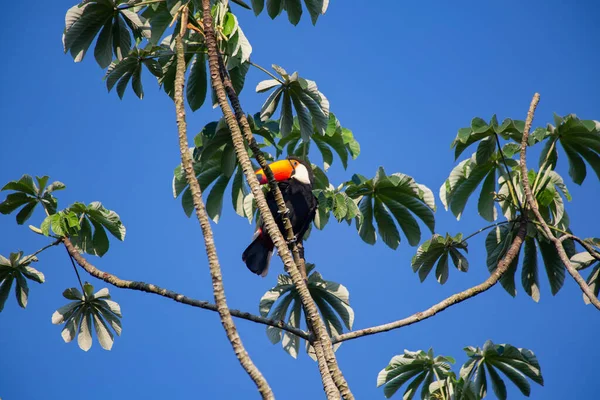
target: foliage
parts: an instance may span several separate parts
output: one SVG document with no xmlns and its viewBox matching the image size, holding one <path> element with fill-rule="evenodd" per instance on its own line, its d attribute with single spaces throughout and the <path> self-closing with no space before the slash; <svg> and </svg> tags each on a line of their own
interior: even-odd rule
<svg viewBox="0 0 600 400">
<path fill-rule="evenodd" d="M 405 350 L 404 354 L 395 356 L 390 360 L 388 365 L 377 375 L 377 387 L 384 386 L 384 394 L 387 399 L 393 396 L 404 384 L 413 379 L 404 393 L 403 399 L 408 400 L 412 399 L 418 390 L 419 386 L 422 386 L 421 393 L 421 399 L 427 399 L 429 394 L 429 388 L 431 383 L 447 376 L 451 369 L 451 364 L 455 364 L 455 360 L 451 357 L 440 356 L 434 357 L 433 349 L 430 348 L 428 352 L 422 350 L 414 352 Z"/>
<path fill-rule="evenodd" d="M 44 274 L 31 266 L 31 263 L 38 261 L 37 257 L 33 255 L 23 257 L 23 251 L 16 253 L 11 253 L 8 259 L 0 255 L 0 313 L 3 309 L 6 301 L 9 295 L 13 282 L 15 282 L 15 296 L 20 307 L 25 308 L 28 302 L 29 290 L 27 280 L 31 280 L 40 283 L 44 283 L 45 279 Z"/>
<path fill-rule="evenodd" d="M 533 352 L 527 349 L 517 348 L 509 344 L 501 344 L 497 345 L 488 340 L 482 348 L 469 346 L 464 349 L 470 359 L 461 367 L 460 377 L 471 384 L 474 392 L 482 398 L 487 394 L 487 386 L 486 369 L 491 382 L 494 393 L 499 400 L 505 400 L 507 396 L 506 384 L 499 374 L 501 372 L 526 396 L 530 396 L 531 388 L 526 378 L 530 379 L 536 383 L 543 385 L 543 379 L 540 366 L 536 357 Z"/>
<path fill-rule="evenodd" d="M 440 284 L 444 284 L 447 280 L 449 274 L 448 261 L 450 257 L 454 265 L 459 271 L 467 272 L 469 266 L 468 261 L 464 255 L 459 250 L 468 251 L 466 243 L 462 239 L 462 235 L 460 233 L 453 237 L 448 234 L 444 237 L 435 233 L 432 238 L 424 242 L 418 249 L 411 263 L 414 272 L 418 272 L 421 283 L 425 280 L 427 276 L 433 268 L 436 263 L 436 270 L 435 272 L 436 278 Z"/>
<path fill-rule="evenodd" d="M 546 141 L 540 157 L 540 169 L 545 164 L 549 164 L 554 168 L 558 159 L 558 155 L 556 147 L 556 142 L 560 143 L 567 157 L 569 164 L 569 175 L 576 184 L 581 185 L 586 177 L 587 174 L 586 161 L 592 168 L 600 180 L 600 122 L 593 120 L 581 120 L 574 114 L 569 114 L 564 117 L 561 117 L 555 114 L 554 118 L 555 126 L 549 124 L 544 132 L 537 136 L 533 136 L 533 141 Z"/>
<path fill-rule="evenodd" d="M 41 203 L 48 213 L 52 214 L 56 212 L 57 204 L 57 199 L 51 194 L 55 191 L 62 190 L 66 187 L 63 183 L 56 181 L 47 186 L 49 176 L 36 177 L 37 186 L 30 175 L 23 175 L 18 181 L 11 181 L 1 188 L 0 191 L 11 190 L 14 192 L 9 194 L 4 201 L 0 203 L 0 213 L 6 215 L 11 213 L 21 207 L 22 207 L 16 216 L 16 220 L 19 225 L 24 224 L 32 215 L 37 205 Z"/>
<path fill-rule="evenodd" d="M 346 194 L 351 198 L 357 200 L 362 217 L 356 219 L 356 225 L 360 236 L 366 243 L 374 244 L 376 240 L 375 228 L 373 222 L 374 217 L 380 237 L 391 249 L 397 249 L 401 239 L 394 220 L 399 224 L 400 228 L 408 240 L 410 245 L 415 246 L 421 241 L 421 231 L 419 225 L 412 214 L 418 217 L 433 232 L 435 228 L 435 221 L 433 213 L 435 209 L 434 197 L 430 189 L 423 185 L 416 183 L 412 177 L 399 173 L 395 173 L 388 176 L 381 166 L 372 180 L 356 173 L 347 184 Z"/>
<path fill-rule="evenodd" d="M 343 325 L 351 331 L 354 320 L 354 312 L 350 305 L 348 289 L 341 284 L 323 279 L 320 273 L 313 271 L 315 264 L 306 264 L 308 278 L 307 285 L 310 293 L 318 308 L 323 319 L 328 333 L 332 337 L 343 333 Z M 261 316 L 286 321 L 292 327 L 300 328 L 303 311 L 297 290 L 293 284 L 290 276 L 286 274 L 279 274 L 277 281 L 277 285 L 266 292 L 260 300 L 259 308 Z M 284 350 L 293 357 L 297 358 L 300 345 L 300 338 L 288 332 L 283 332 L 278 328 L 268 326 L 266 332 L 269 339 L 273 344 L 281 342 Z M 315 360 L 314 350 L 310 343 L 306 342 L 306 351 Z M 341 343 L 334 346 L 335 350 Z"/>
<path fill-rule="evenodd" d="M 377 387 L 384 386 L 384 395 L 388 398 L 392 396 L 405 384 L 412 379 L 403 395 L 403 400 L 409 400 L 413 398 L 421 385 L 421 399 L 474 400 L 479 400 L 486 396 L 487 390 L 486 369 L 492 384 L 492 389 L 499 400 L 505 400 L 507 396 L 506 385 L 499 372 L 505 375 L 525 396 L 529 396 L 531 389 L 526 377 L 543 386 L 543 379 L 540 366 L 534 353 L 527 349 L 517 348 L 509 344 L 496 345 L 488 340 L 481 349 L 470 346 L 465 348 L 466 353 L 469 358 L 460 369 L 460 379 L 451 370 L 451 364 L 456 363 L 452 357 L 434 356 L 432 348 L 427 352 L 422 350 L 414 352 L 405 350 L 404 354 L 393 357 L 387 367 L 380 372 L 377 378 Z"/>
<path fill-rule="evenodd" d="M 52 316 L 52 324 L 65 324 L 61 334 L 66 343 L 72 342 L 76 335 L 79 347 L 86 352 L 92 347 L 92 324 L 94 327 L 98 341 L 103 349 L 111 350 L 114 340 L 114 336 L 110 328 L 119 336 L 123 330 L 120 319 L 122 316 L 119 304 L 112 300 L 106 287 L 94 293 L 93 285 L 86 282 L 83 286 L 83 294 L 76 288 L 65 289 L 62 296 L 73 301 L 59 308 Z"/>
</svg>

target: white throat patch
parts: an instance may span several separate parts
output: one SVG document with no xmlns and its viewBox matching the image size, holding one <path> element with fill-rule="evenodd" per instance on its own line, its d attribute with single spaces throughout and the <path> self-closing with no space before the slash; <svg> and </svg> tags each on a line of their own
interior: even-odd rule
<svg viewBox="0 0 600 400">
<path fill-rule="evenodd" d="M 295 167 L 295 171 L 293 176 L 292 178 L 297 180 L 302 183 L 305 184 L 309 185 L 310 181 L 309 174 L 307 169 L 304 165 L 300 164 L 299 165 Z"/>
</svg>

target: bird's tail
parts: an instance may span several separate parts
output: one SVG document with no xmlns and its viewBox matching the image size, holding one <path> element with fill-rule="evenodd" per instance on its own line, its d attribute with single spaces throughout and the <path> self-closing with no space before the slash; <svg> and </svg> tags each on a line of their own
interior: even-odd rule
<svg viewBox="0 0 600 400">
<path fill-rule="evenodd" d="M 265 277 L 268 273 L 269 265 L 273 251 L 274 246 L 268 235 L 263 235 L 262 230 L 259 228 L 255 235 L 253 242 L 249 245 L 243 253 L 242 258 L 249 270 L 258 275 Z"/>
</svg>

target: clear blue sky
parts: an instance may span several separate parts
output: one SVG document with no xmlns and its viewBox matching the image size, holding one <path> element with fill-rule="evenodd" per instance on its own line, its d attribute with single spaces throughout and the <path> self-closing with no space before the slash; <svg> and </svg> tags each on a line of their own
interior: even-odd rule
<svg viewBox="0 0 600 400">
<path fill-rule="evenodd" d="M 329 178 L 338 184 L 356 172 L 372 177 L 378 166 L 411 175 L 437 192 L 455 162 L 449 146 L 458 128 L 466 126 L 473 116 L 524 119 L 533 92 L 543 95 L 535 125 L 552 122 L 552 113 L 576 113 L 585 119 L 600 119 L 600 54 L 599 5 L 593 1 L 514 1 L 498 2 L 414 2 L 386 1 L 380 7 L 360 1 L 332 1 L 328 12 L 314 28 L 306 18 L 295 28 L 284 17 L 275 21 L 238 9 L 239 19 L 254 48 L 253 61 L 266 66 L 275 63 L 317 81 L 343 125 L 353 130 L 362 147 L 362 155 L 344 171 L 336 160 Z M 187 218 L 171 193 L 172 172 L 179 160 L 173 104 L 145 71 L 146 98 L 140 102 L 128 88 L 124 101 L 106 90 L 102 72 L 91 56 L 78 65 L 61 52 L 64 14 L 74 1 L 12 2 L 6 5 L 1 47 L 5 60 L 0 78 L 0 112 L 1 130 L 0 183 L 19 178 L 23 173 L 47 175 L 67 183 L 67 191 L 60 193 L 61 205 L 99 200 L 120 214 L 128 230 L 125 243 L 113 242 L 107 256 L 90 261 L 120 277 L 155 283 L 200 299 L 212 299 L 209 273 L 198 222 Z M 109 289 L 124 311 L 123 333 L 109 353 L 95 343 L 88 353 L 62 341 L 59 327 L 50 323 L 52 312 L 64 303 L 61 292 L 77 283 L 64 249 L 57 248 L 43 254 L 37 267 L 46 274 L 46 285 L 32 283 L 28 309 L 19 309 L 12 294 L 0 319 L 0 396 L 4 400 L 55 399 L 66 395 L 91 399 L 258 399 L 250 380 L 239 366 L 215 314 L 142 293 Z M 500 286 L 415 326 L 346 343 L 337 351 L 340 365 L 358 399 L 383 399 L 383 392 L 375 387 L 376 375 L 396 353 L 433 347 L 437 353 L 456 356 L 460 366 L 465 359 L 463 346 L 483 344 L 486 339 L 532 349 L 540 359 L 546 386 L 533 386 L 532 399 L 594 398 L 600 322 L 598 311 L 584 304 L 579 290 L 569 277 L 557 297 L 552 297 L 543 271 L 541 303 L 535 304 L 520 287 L 514 300 Z M 405 242 L 394 252 L 380 243 L 370 247 L 360 240 L 354 227 L 331 222 L 325 231 L 314 233 L 307 245 L 307 256 L 327 278 L 348 286 L 358 328 L 399 319 L 426 308 L 453 293 L 478 283 L 488 277 L 482 237 L 470 243 L 471 270 L 466 275 L 452 269 L 448 283 L 442 287 L 431 277 L 422 285 L 409 266 L 415 250 Z M 281 400 L 323 398 L 317 367 L 303 352 L 296 361 L 268 341 L 262 325 L 236 321 L 245 346 Z M 226 197 L 224 218 L 214 227 L 229 306 L 257 313 L 258 301 L 282 269 L 278 259 L 266 280 L 250 274 L 239 258 L 252 234 L 252 226 L 233 212 Z M 591 171 L 582 188 L 568 181 L 574 199 L 568 206 L 574 232 L 583 237 L 598 235 L 599 213 L 585 213 L 597 204 L 600 184 Z M 21 249 L 29 254 L 47 243 L 11 218 L 0 216 L 0 255 Z M 473 201 L 460 224 L 440 207 L 436 215 L 438 232 L 471 232 L 484 224 L 473 209 Z M 252 92 L 263 74 L 251 70 L 242 99 L 246 111 L 256 112 L 265 97 Z M 206 107 L 189 117 L 190 135 L 218 116 L 218 112 Z M 559 169 L 566 177 L 566 162 L 561 156 Z M 98 289 L 107 285 L 86 276 Z M 522 398 L 511 386 L 509 398 Z M 42 220 L 39 209 L 31 223 Z"/>
</svg>

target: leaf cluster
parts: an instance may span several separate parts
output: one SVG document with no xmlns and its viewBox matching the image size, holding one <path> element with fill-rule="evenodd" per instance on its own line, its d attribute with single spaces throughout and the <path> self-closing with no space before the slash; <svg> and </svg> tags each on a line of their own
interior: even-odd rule
<svg viewBox="0 0 600 400">
<path fill-rule="evenodd" d="M 36 177 L 37 186 L 30 175 L 25 174 L 18 180 L 9 182 L 0 189 L 0 191 L 11 190 L 13 193 L 8 194 L 5 200 L 0 203 L 0 213 L 6 215 L 11 213 L 20 208 L 16 216 L 16 220 L 19 225 L 24 224 L 32 215 L 37 205 L 40 203 L 49 214 L 55 213 L 57 208 L 57 200 L 52 194 L 53 192 L 65 189 L 65 185 L 63 183 L 56 181 L 47 186 L 49 176 Z"/>
<path fill-rule="evenodd" d="M 439 356 L 435 357 L 432 348 L 427 352 L 422 350 L 414 352 L 405 350 L 404 354 L 393 357 L 387 367 L 380 372 L 377 379 L 377 386 L 384 386 L 384 395 L 388 398 L 392 396 L 405 384 L 412 380 L 407 386 L 403 396 L 403 400 L 409 400 L 413 398 L 421 386 L 421 399 L 472 400 L 480 400 L 488 394 L 487 375 L 491 382 L 494 393 L 499 400 L 507 400 L 507 390 L 506 385 L 500 373 L 507 377 L 525 396 L 530 396 L 531 388 L 527 378 L 543 386 L 543 379 L 539 363 L 533 352 L 527 349 L 517 348 L 509 344 L 501 344 L 497 345 L 488 340 L 482 348 L 469 346 L 464 349 L 469 359 L 462 365 L 458 378 L 451 368 L 455 361 L 452 357 Z"/>
<path fill-rule="evenodd" d="M 331 337 L 343 334 L 343 326 L 351 331 L 354 320 L 354 312 L 350 305 L 349 293 L 346 287 L 338 283 L 323 279 L 320 273 L 313 271 L 315 264 L 306 264 L 308 279 L 307 284 L 310 294 L 315 302 L 324 322 L 327 331 Z M 277 285 L 266 292 L 260 300 L 259 309 L 262 316 L 277 320 L 287 321 L 290 326 L 300 328 L 302 323 L 303 308 L 297 291 L 292 282 L 291 277 L 286 274 L 278 275 Z M 284 350 L 293 357 L 297 358 L 300 345 L 300 338 L 289 332 L 283 332 L 278 328 L 270 326 L 265 330 L 269 339 L 274 345 L 281 342 Z M 306 350 L 311 358 L 316 359 L 313 347 L 306 341 Z M 335 351 L 341 343 L 334 345 Z"/>
<path fill-rule="evenodd" d="M 58 309 L 52 316 L 52 324 L 64 324 L 61 336 L 67 344 L 77 336 L 78 347 L 87 352 L 92 346 L 92 333 L 94 328 L 99 343 L 104 350 L 111 350 L 114 340 L 113 332 L 120 336 L 123 327 L 120 320 L 122 316 L 119 304 L 111 299 L 108 288 L 104 288 L 94 293 L 94 287 L 87 282 L 83 286 L 83 294 L 76 288 L 65 289 L 62 296 L 72 301 Z"/>
<path fill-rule="evenodd" d="M 11 253 L 8 259 L 0 255 L 0 313 L 3 309 L 6 301 L 9 295 L 13 282 L 15 282 L 15 296 L 20 307 L 25 308 L 28 302 L 29 290 L 27 281 L 30 280 L 40 283 L 44 283 L 45 279 L 44 274 L 31 266 L 31 263 L 39 260 L 34 256 L 27 256 L 23 257 L 23 251 L 16 253 Z"/>
</svg>

